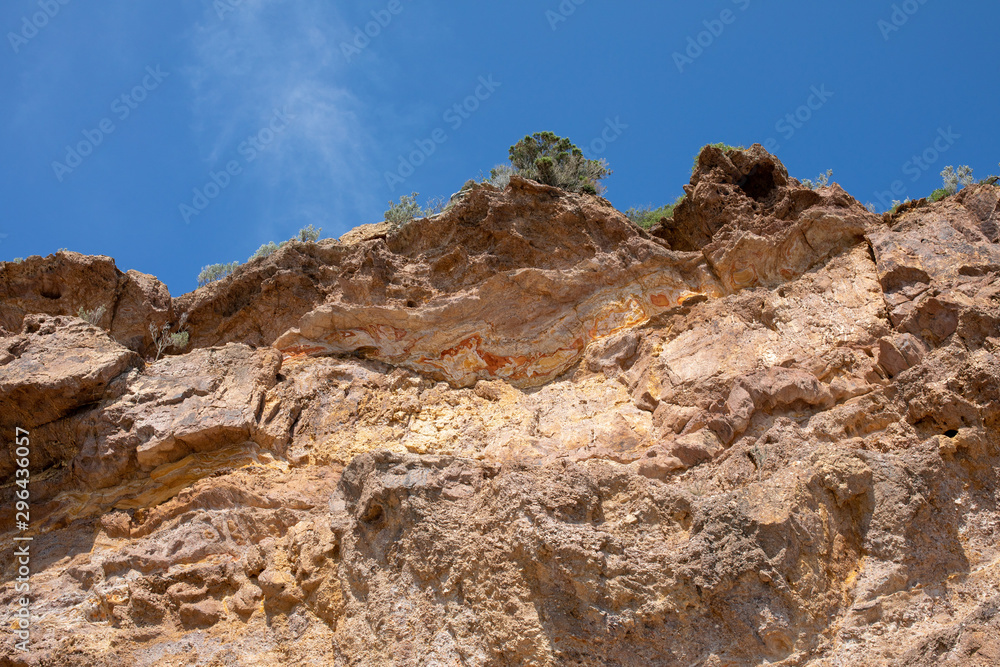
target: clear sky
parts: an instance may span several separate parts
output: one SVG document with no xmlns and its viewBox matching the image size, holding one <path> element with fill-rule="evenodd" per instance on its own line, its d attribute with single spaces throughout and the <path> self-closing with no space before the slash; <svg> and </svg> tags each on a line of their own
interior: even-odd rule
<svg viewBox="0 0 1000 667">
<path fill-rule="evenodd" d="M 605 157 L 613 170 L 606 196 L 617 208 L 673 202 L 689 178 L 693 156 L 705 142 L 764 143 L 801 179 L 828 170 L 854 196 L 883 210 L 892 200 L 924 196 L 940 185 L 943 166 L 969 164 L 979 179 L 999 172 L 1000 4 L 992 0 L 841 1 L 837 2 L 533 0 L 495 2 L 387 0 L 172 0 L 165 2 L 126 0 L 6 0 L 0 8 L 0 141 L 0 259 L 50 254 L 60 248 L 113 256 L 119 267 L 157 275 L 177 295 L 195 288 L 198 271 L 207 264 L 247 259 L 262 243 L 287 239 L 308 223 L 323 228 L 323 237 L 336 237 L 359 224 L 379 221 L 390 200 L 417 190 L 421 200 L 453 194 L 467 180 L 506 160 L 508 147 L 527 133 L 549 130 L 571 138 L 590 158 Z"/>
</svg>

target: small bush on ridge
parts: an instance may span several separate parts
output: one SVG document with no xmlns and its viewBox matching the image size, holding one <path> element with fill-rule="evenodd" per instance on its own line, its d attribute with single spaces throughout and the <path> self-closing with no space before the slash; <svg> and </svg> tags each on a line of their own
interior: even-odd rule
<svg viewBox="0 0 1000 667">
<path fill-rule="evenodd" d="M 822 187 L 826 187 L 829 183 L 829 181 L 832 176 L 833 170 L 828 168 L 827 172 L 818 175 L 815 181 L 807 179 L 802 179 L 801 184 L 804 186 L 814 190 Z"/>
<path fill-rule="evenodd" d="M 496 165 L 490 172 L 490 176 L 481 180 L 494 186 L 503 191 L 510 183 L 511 176 L 517 173 L 516 167 L 508 163 Z"/>
<path fill-rule="evenodd" d="M 315 242 L 319 239 L 322 229 L 322 228 L 317 229 L 311 224 L 306 227 L 300 229 L 297 235 L 297 240 L 301 242 Z"/>
<path fill-rule="evenodd" d="M 589 186 L 587 190 L 596 193 L 601 191 L 600 181 L 612 173 L 604 159 L 591 160 L 584 157 L 582 151 L 567 138 L 560 137 L 551 132 L 539 132 L 525 137 L 509 149 L 510 164 L 522 176 L 542 183 L 575 192 L 583 191 L 584 186 Z"/>
<path fill-rule="evenodd" d="M 204 286 L 210 283 L 221 279 L 233 273 L 241 264 L 236 261 L 228 263 L 221 263 L 209 265 L 203 268 L 198 277 L 199 286 Z"/>
<path fill-rule="evenodd" d="M 971 185 L 975 182 L 972 174 L 972 169 L 967 165 L 960 165 L 956 170 L 952 165 L 947 165 L 941 174 L 943 181 L 943 189 L 950 194 L 955 194 L 961 187 Z"/>
<path fill-rule="evenodd" d="M 260 246 L 257 251 L 250 256 L 247 261 L 249 263 L 256 259 L 266 257 L 277 251 L 284 243 L 280 244 L 276 244 L 273 242 L 269 242 Z"/>
<path fill-rule="evenodd" d="M 662 206 L 656 209 L 652 209 L 651 206 L 629 208 L 625 213 L 634 224 L 644 229 L 648 229 L 658 222 L 663 219 L 671 219 L 677 206 L 684 199 L 685 195 L 681 195 L 671 204 Z"/>
</svg>

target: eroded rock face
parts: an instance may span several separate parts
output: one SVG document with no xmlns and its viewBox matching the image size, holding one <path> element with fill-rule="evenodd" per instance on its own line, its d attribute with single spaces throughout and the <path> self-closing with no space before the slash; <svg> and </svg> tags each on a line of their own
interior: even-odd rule
<svg viewBox="0 0 1000 667">
<path fill-rule="evenodd" d="M 100 256 L 86 256 L 73 252 L 61 251 L 47 257 L 30 257 L 19 263 L 0 263 L 0 328 L 13 332 L 19 331 L 26 315 L 37 314 L 76 316 L 81 308 L 88 311 L 104 308 L 104 314 L 96 324 L 107 330 L 118 343 L 139 353 L 147 351 L 152 343 L 148 329 L 150 322 L 159 327 L 174 320 L 170 295 L 165 285 L 152 276 L 132 270 L 122 274 L 111 258 Z"/>
<path fill-rule="evenodd" d="M 5 433 L 13 433 L 17 427 L 29 431 L 58 421 L 97 403 L 107 395 L 116 393 L 112 387 L 114 381 L 143 363 L 139 356 L 114 342 L 102 330 L 74 317 L 53 317 L 42 315 L 30 315 L 25 319 L 22 334 L 0 338 L 0 428 Z M 42 449 L 35 449 L 34 468 L 41 470 L 70 456 L 77 448 L 73 442 L 61 444 L 43 441 Z M 13 454 L 10 448 L 5 448 L 0 455 L 0 477 L 8 478 L 14 471 Z"/>
<path fill-rule="evenodd" d="M 685 187 L 686 196 L 676 208 L 672 222 L 654 228 L 651 233 L 667 241 L 674 250 L 702 252 L 728 292 L 760 285 L 774 285 L 798 276 L 828 256 L 858 243 L 867 231 L 878 225 L 878 219 L 836 184 L 815 190 L 805 187 L 789 177 L 783 165 L 756 143 L 751 149 L 726 151 L 709 145 L 700 154 L 691 184 Z"/>
<path fill-rule="evenodd" d="M 193 348 L 155 362 L 129 351 L 112 323 L 97 328 L 19 297 L 25 312 L 0 341 L 0 405 L 5 429 L 30 428 L 32 441 L 32 653 L 0 647 L 0 664 L 479 665 L 997 665 L 1000 579 L 1000 272 L 997 261 L 1000 188 L 977 185 L 935 204 L 917 203 L 879 220 L 836 187 L 803 189 L 774 158 L 756 147 L 736 154 L 706 149 L 672 228 L 641 232 L 603 201 L 515 179 L 508 190 L 472 189 L 449 212 L 393 230 L 377 224 L 319 244 L 291 244 L 224 280 L 173 301 L 136 299 L 135 318 L 188 312 Z M 105 274 L 108 261 L 62 254 L 56 275 Z M 14 504 L 9 451 L 4 450 L 0 503 Z M 0 605 L 14 610 L 13 568 L 7 559 Z M 22 276 L 24 293 L 46 288 L 37 264 Z M 9 543 L 14 526 L 9 514 L 0 523 Z"/>
<path fill-rule="evenodd" d="M 499 378 L 517 387 L 541 386 L 564 373 L 579 361 L 590 343 L 642 325 L 652 317 L 700 297 L 719 294 L 719 286 L 698 254 L 672 253 L 650 239 L 601 199 L 570 194 L 515 177 L 504 194 L 488 186 L 475 189 L 452 210 L 358 247 L 369 254 L 363 263 L 351 258 L 351 285 L 302 318 L 297 327 L 274 342 L 287 355 L 326 355 L 358 352 L 395 366 L 403 366 L 461 387 Z"/>
</svg>

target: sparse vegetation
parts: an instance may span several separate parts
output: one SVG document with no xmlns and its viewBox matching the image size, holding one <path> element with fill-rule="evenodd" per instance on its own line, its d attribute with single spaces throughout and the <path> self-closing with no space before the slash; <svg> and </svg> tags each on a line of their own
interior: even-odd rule
<svg viewBox="0 0 1000 667">
<path fill-rule="evenodd" d="M 822 187 L 826 187 L 829 183 L 829 181 L 832 176 L 833 170 L 828 168 L 827 172 L 819 174 L 814 181 L 807 179 L 802 179 L 801 184 L 804 186 L 814 190 Z"/>
<path fill-rule="evenodd" d="M 414 192 L 410 195 L 401 196 L 399 202 L 389 201 L 389 208 L 384 215 L 384 220 L 390 223 L 393 229 L 397 229 L 417 218 L 428 217 L 441 213 L 448 207 L 449 201 L 442 197 L 429 199 L 425 208 L 421 208 L 417 201 L 419 193 Z M 475 181 L 470 180 L 463 186 L 462 191 L 471 188 L 470 182 L 475 186 Z"/>
<path fill-rule="evenodd" d="M 512 164 L 505 163 L 495 166 L 490 172 L 490 176 L 481 180 L 494 186 L 503 191 L 509 185 L 511 176 L 518 172 Z"/>
<path fill-rule="evenodd" d="M 897 212 L 902 205 L 910 203 L 912 200 L 908 197 L 905 201 L 895 200 L 892 201 L 892 205 L 888 212 L 888 213 L 893 214 Z"/>
<path fill-rule="evenodd" d="M 975 182 L 972 174 L 972 169 L 967 165 L 960 165 L 956 170 L 952 165 L 948 165 L 941 173 L 943 181 L 943 188 L 949 195 L 954 194 L 962 187 L 971 185 Z"/>
<path fill-rule="evenodd" d="M 99 322 L 106 312 L 106 308 L 103 304 L 92 310 L 87 310 L 81 306 L 78 311 L 78 317 L 92 325 L 97 326 Z"/>
<path fill-rule="evenodd" d="M 982 180 L 978 183 L 985 185 L 996 185 L 1000 180 L 1000 176 L 992 175 Z"/>
<path fill-rule="evenodd" d="M 443 197 L 429 199 L 422 212 L 422 217 L 430 217 L 438 214 L 444 211 L 448 206 L 448 200 Z"/>
<path fill-rule="evenodd" d="M 694 156 L 694 162 L 691 173 L 694 174 L 697 169 L 699 157 L 702 151 L 709 146 L 717 148 L 724 152 L 727 152 L 735 150 L 746 150 L 744 146 L 734 146 L 726 144 L 722 142 L 707 144 Z"/>
<path fill-rule="evenodd" d="M 12 260 L 12 262 L 17 264 L 22 263 L 24 260 L 25 259 L 21 257 L 17 257 Z"/>
<path fill-rule="evenodd" d="M 262 258 L 266 258 L 290 242 L 316 242 L 320 236 L 323 228 L 316 228 L 311 224 L 299 230 L 296 236 L 280 243 L 269 242 L 262 245 L 247 259 L 247 263 Z M 235 261 L 228 263 L 214 264 L 204 267 L 198 276 L 198 283 L 200 287 L 221 279 L 231 274 L 242 265 L 239 261 Z"/>
<path fill-rule="evenodd" d="M 684 198 L 683 194 L 671 204 L 665 205 L 653 210 L 650 206 L 629 208 L 625 213 L 628 218 L 638 226 L 644 229 L 648 229 L 658 222 L 663 219 L 672 219 L 676 208 Z"/>
<path fill-rule="evenodd" d="M 602 192 L 600 181 L 612 173 L 604 159 L 593 160 L 585 158 L 581 150 L 568 139 L 560 137 L 551 132 L 538 132 L 522 139 L 509 149 L 510 163 L 519 175 L 542 183 L 574 192 L 586 191 L 595 193 Z"/>
<path fill-rule="evenodd" d="M 255 259 L 267 257 L 277 251 L 283 244 L 277 244 L 273 242 L 269 242 L 260 246 L 257 251 L 250 256 L 247 261 L 248 263 L 254 261 Z"/>
<path fill-rule="evenodd" d="M 228 263 L 222 263 L 214 264 L 204 267 L 198 276 L 198 281 L 199 287 L 204 286 L 210 283 L 221 279 L 233 273 L 241 264 L 236 261 Z"/>
<path fill-rule="evenodd" d="M 394 228 L 398 228 L 421 216 L 422 210 L 415 200 L 420 194 L 414 191 L 411 195 L 402 195 L 398 203 L 390 200 L 389 207 L 385 212 L 384 216 L 384 220 L 389 223 Z"/>
<path fill-rule="evenodd" d="M 315 242 L 319 239 L 322 229 L 323 228 L 313 228 L 315 227 L 311 224 L 299 230 L 296 239 L 300 242 Z"/>
<path fill-rule="evenodd" d="M 187 320 L 187 312 L 179 319 L 177 332 L 170 333 L 171 325 L 165 322 L 158 330 L 154 323 L 150 323 L 148 327 L 156 353 L 154 361 L 158 361 L 162 355 L 164 351 L 170 348 L 182 349 L 186 348 L 189 342 L 189 332 L 182 330 Z"/>
<path fill-rule="evenodd" d="M 949 195 L 948 189 L 940 188 L 933 191 L 929 197 L 930 201 L 937 202 Z"/>
</svg>

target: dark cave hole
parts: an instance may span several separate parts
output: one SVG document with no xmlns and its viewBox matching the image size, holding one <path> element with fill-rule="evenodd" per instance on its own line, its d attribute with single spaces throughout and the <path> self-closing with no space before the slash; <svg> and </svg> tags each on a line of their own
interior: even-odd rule
<svg viewBox="0 0 1000 667">
<path fill-rule="evenodd" d="M 944 434 L 945 436 L 949 438 L 953 438 L 957 436 L 959 431 L 952 429 L 951 430 L 947 430 Z"/>
<path fill-rule="evenodd" d="M 774 169 L 772 165 L 762 166 L 756 164 L 746 176 L 736 184 L 750 197 L 759 202 L 767 198 L 775 188 Z"/>
</svg>

